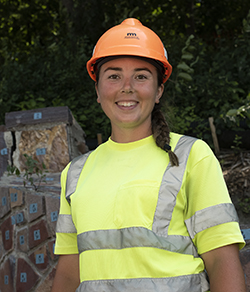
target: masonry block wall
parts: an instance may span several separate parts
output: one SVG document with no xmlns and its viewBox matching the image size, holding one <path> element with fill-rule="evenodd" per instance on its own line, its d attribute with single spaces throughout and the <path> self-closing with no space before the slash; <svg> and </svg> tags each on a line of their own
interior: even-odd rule
<svg viewBox="0 0 250 292">
<path fill-rule="evenodd" d="M 60 174 L 50 174 L 48 184 L 44 185 L 41 192 L 36 192 L 32 189 L 23 188 L 20 181 L 12 180 L 3 176 L 0 185 L 0 292 L 24 292 L 29 291 L 46 292 L 50 291 L 55 272 L 58 257 L 53 254 L 55 239 L 55 231 L 57 218 L 59 210 L 60 190 Z"/>
<path fill-rule="evenodd" d="M 24 292 L 28 291 L 49 292 L 54 278 L 57 259 L 53 252 L 54 248 L 56 223 L 59 210 L 60 188 L 60 173 L 73 158 L 89 150 L 85 142 L 85 133 L 76 121 L 68 107 L 50 107 L 24 111 L 12 112 L 5 114 L 5 125 L 0 126 L 0 292 Z M 45 180 L 41 184 L 39 191 L 35 191 L 31 184 L 26 181 L 26 189 L 23 184 L 24 179 L 23 174 L 27 168 L 25 154 L 38 162 L 40 168 L 44 163 L 47 172 Z M 7 175 L 7 165 L 15 166 L 22 172 L 20 177 Z M 38 185 L 37 176 L 33 175 L 36 187 Z"/>
</svg>

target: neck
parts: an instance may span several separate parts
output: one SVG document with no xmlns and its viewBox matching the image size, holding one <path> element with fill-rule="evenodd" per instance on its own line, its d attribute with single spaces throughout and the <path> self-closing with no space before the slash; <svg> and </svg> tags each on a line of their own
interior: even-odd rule
<svg viewBox="0 0 250 292">
<path fill-rule="evenodd" d="M 120 143 L 125 143 L 134 142 L 140 140 L 149 136 L 152 135 L 152 131 L 150 126 L 146 131 L 141 131 L 141 129 L 120 129 L 116 129 L 116 127 L 112 127 L 111 139 L 115 142 Z"/>
</svg>

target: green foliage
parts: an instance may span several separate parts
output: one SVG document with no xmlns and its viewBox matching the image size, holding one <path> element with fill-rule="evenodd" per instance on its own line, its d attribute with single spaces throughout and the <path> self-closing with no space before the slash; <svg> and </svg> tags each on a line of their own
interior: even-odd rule
<svg viewBox="0 0 250 292">
<path fill-rule="evenodd" d="M 236 133 L 235 138 L 233 142 L 234 146 L 233 144 L 231 147 L 235 152 L 235 153 L 239 153 L 241 148 L 240 147 L 242 143 L 242 137 L 237 135 Z"/>
<path fill-rule="evenodd" d="M 245 116 L 245 120 L 249 121 L 247 97 L 249 93 L 250 67 L 250 11 L 250 2 L 245 0 L 231 1 L 220 1 L 210 0 L 193 2 L 181 0 L 172 1 L 154 0 L 135 0 L 112 2 L 104 0 L 83 1 L 77 0 L 58 1 L 52 0 L 31 1 L 23 0 L 13 1 L 0 0 L 1 25 L 0 30 L 0 124 L 4 124 L 4 116 L 6 112 L 53 106 L 68 106 L 90 139 L 100 131 L 106 139 L 110 133 L 110 124 L 97 103 L 93 81 L 88 76 L 85 65 L 97 40 L 104 31 L 128 17 L 136 17 L 159 34 L 168 51 L 169 60 L 173 67 L 173 73 L 166 85 L 165 95 L 167 112 L 172 121 L 173 129 L 181 133 L 196 135 L 210 142 L 210 133 L 207 118 L 213 115 L 218 134 L 228 127 L 235 127 L 235 123 L 224 116 L 232 109 L 237 109 L 236 117 Z"/>
<path fill-rule="evenodd" d="M 238 115 L 245 116 L 249 127 L 249 99 L 245 97 L 249 93 L 250 67 L 250 35 L 244 32 L 236 38 L 228 40 L 223 38 L 217 39 L 216 47 L 208 45 L 199 38 L 190 36 L 185 43 L 183 41 L 181 53 L 176 61 L 177 65 L 172 67 L 174 68 L 170 82 L 166 87 L 167 91 L 168 108 L 172 112 L 174 107 L 173 125 L 173 129 L 177 128 L 182 133 L 200 136 L 212 145 L 212 141 L 207 121 L 210 116 L 214 117 L 218 136 L 226 128 L 240 129 L 240 122 L 237 126 L 225 118 L 226 113 L 233 107 L 238 109 L 237 111 Z"/>
<path fill-rule="evenodd" d="M 22 174 L 23 180 L 23 184 L 25 188 L 28 184 L 36 190 L 34 191 L 38 191 L 40 187 L 41 182 L 46 182 L 45 177 L 46 179 L 46 175 L 45 173 L 47 172 L 46 167 L 44 163 L 42 163 L 42 168 L 38 167 L 38 162 L 35 160 L 30 156 L 26 154 L 24 154 L 25 159 L 26 157 L 25 165 L 25 169 L 23 175 Z M 19 177 L 21 176 L 21 172 L 20 171 L 16 166 L 12 166 L 8 165 L 7 169 L 8 173 L 8 175 L 15 175 Z M 38 180 L 34 180 L 33 174 L 37 175 Z"/>
<path fill-rule="evenodd" d="M 249 93 L 246 99 L 241 102 L 245 103 L 237 109 L 231 109 L 226 113 L 225 118 L 227 118 L 234 123 L 239 126 L 241 120 L 243 119 L 245 120 L 248 127 L 250 127 L 250 93 Z"/>
<path fill-rule="evenodd" d="M 239 204 L 240 209 L 245 213 L 248 214 L 250 214 L 250 198 L 244 198 L 244 200 L 243 198 Z"/>
</svg>

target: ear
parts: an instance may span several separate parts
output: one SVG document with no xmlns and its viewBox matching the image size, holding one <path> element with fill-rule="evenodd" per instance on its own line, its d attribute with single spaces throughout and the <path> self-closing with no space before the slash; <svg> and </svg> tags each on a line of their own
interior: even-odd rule
<svg viewBox="0 0 250 292">
<path fill-rule="evenodd" d="M 161 98 L 164 91 L 164 84 L 162 84 L 158 87 L 156 95 L 155 102 L 156 103 L 158 104 L 160 102 L 160 98 Z"/>
<path fill-rule="evenodd" d="M 97 102 L 100 103 L 101 103 L 100 97 L 98 89 L 98 86 L 96 82 L 95 84 L 95 88 L 97 96 Z"/>
</svg>

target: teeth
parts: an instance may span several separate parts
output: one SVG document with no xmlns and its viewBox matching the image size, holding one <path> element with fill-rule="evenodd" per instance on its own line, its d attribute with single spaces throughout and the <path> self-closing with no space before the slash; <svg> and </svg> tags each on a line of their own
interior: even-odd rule
<svg viewBox="0 0 250 292">
<path fill-rule="evenodd" d="M 128 102 L 119 102 L 117 103 L 120 107 L 121 106 L 127 107 L 132 106 L 136 104 L 136 102 L 130 101 Z"/>
</svg>

